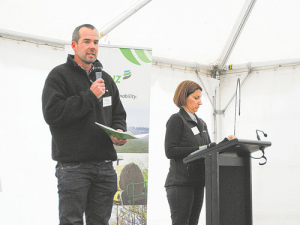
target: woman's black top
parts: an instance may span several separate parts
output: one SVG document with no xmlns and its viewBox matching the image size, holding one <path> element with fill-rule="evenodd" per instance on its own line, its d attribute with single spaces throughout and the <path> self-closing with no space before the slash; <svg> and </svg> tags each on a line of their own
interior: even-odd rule
<svg viewBox="0 0 300 225">
<path fill-rule="evenodd" d="M 170 159 L 170 167 L 168 175 L 165 183 L 165 187 L 179 185 L 195 185 L 204 186 L 205 180 L 205 176 L 204 159 L 200 159 L 186 164 L 183 162 L 183 158 L 187 157 L 191 153 L 199 149 L 200 146 L 206 145 L 210 143 L 210 139 L 207 128 L 206 123 L 202 120 L 196 116 L 197 120 L 197 123 L 191 119 L 191 118 L 184 109 L 180 109 L 178 113 L 172 115 L 169 119 L 166 126 L 165 145 L 165 152 L 166 156 Z"/>
</svg>

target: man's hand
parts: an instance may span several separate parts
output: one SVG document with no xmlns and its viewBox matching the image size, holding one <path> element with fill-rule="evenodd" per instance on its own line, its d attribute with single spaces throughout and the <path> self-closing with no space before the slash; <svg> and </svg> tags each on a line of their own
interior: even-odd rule
<svg viewBox="0 0 300 225">
<path fill-rule="evenodd" d="M 105 94 L 105 87 L 104 80 L 101 78 L 98 79 L 94 82 L 93 83 L 90 88 L 90 89 L 98 99 L 103 95 Z"/>
<path fill-rule="evenodd" d="M 127 141 L 126 139 L 118 139 L 115 137 L 113 137 L 112 135 L 110 136 L 112 141 L 115 145 L 120 146 L 124 145 Z M 119 132 L 123 132 L 123 130 L 119 129 L 116 130 Z"/>
</svg>

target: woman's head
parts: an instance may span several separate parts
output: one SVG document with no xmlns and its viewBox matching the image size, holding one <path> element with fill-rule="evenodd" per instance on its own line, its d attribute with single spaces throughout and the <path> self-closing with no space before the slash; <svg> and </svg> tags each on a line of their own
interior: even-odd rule
<svg viewBox="0 0 300 225">
<path fill-rule="evenodd" d="M 202 104 L 201 99 L 202 93 L 202 89 L 200 85 L 192 81 L 187 80 L 182 82 L 178 85 L 178 86 L 175 92 L 173 100 L 176 106 L 180 108 L 183 108 L 193 114 L 194 113 L 198 110 L 199 106 Z"/>
</svg>

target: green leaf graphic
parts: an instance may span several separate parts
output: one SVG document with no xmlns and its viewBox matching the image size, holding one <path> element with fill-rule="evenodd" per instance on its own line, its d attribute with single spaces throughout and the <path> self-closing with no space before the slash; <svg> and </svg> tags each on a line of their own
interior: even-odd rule
<svg viewBox="0 0 300 225">
<path fill-rule="evenodd" d="M 120 48 L 121 51 L 125 58 L 131 62 L 132 63 L 137 65 L 141 65 L 136 59 L 131 51 L 131 49 L 125 48 Z"/>
<path fill-rule="evenodd" d="M 135 51 L 137 55 L 142 61 L 146 63 L 150 63 L 151 62 L 147 57 L 144 51 L 144 50 L 139 49 L 135 49 Z"/>
</svg>

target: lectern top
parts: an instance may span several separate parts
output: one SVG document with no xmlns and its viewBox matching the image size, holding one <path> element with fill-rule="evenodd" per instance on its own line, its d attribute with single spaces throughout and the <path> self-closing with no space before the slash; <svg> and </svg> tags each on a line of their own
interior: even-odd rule
<svg viewBox="0 0 300 225">
<path fill-rule="evenodd" d="M 233 140 L 222 142 L 213 147 L 202 150 L 201 149 L 194 152 L 185 158 L 183 160 L 184 163 L 192 162 L 193 161 L 204 157 L 213 153 L 226 153 L 224 152 L 231 153 L 236 153 L 241 156 L 246 154 L 249 155 L 249 154 L 265 148 L 271 146 L 271 142 L 267 141 L 256 140 L 238 139 L 233 139 Z"/>
</svg>

